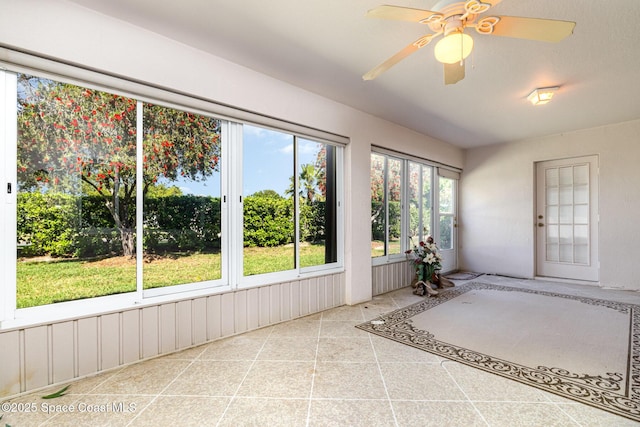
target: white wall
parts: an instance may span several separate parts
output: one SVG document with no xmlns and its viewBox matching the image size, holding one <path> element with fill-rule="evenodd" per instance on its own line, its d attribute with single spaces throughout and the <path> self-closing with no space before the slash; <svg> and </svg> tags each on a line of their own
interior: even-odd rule
<svg viewBox="0 0 640 427">
<path fill-rule="evenodd" d="M 370 147 L 374 144 L 459 167 L 464 163 L 462 150 L 306 91 L 120 21 L 96 13 L 63 0 L 0 0 L 0 44 L 5 47 L 163 87 L 257 113 L 344 136 L 350 138 L 345 157 L 345 273 L 337 276 L 340 292 L 324 305 L 320 296 L 336 288 L 334 275 L 312 279 L 322 284 L 308 302 L 310 313 L 344 303 L 351 304 L 370 300 L 373 294 L 370 249 Z M 0 374 L 0 397 L 91 374 L 104 368 L 96 365 L 86 368 L 81 360 L 75 361 L 73 366 L 65 366 L 66 375 L 59 377 L 46 367 L 56 363 L 58 356 L 30 343 L 53 333 L 59 342 L 72 342 L 74 331 L 86 325 L 99 324 L 102 315 L 77 320 L 70 319 L 61 327 L 51 324 L 0 333 L 0 342 L 6 350 L 0 351 L 0 365 L 5 366 Z M 120 352 L 134 352 L 132 357 L 120 357 L 111 367 L 149 356 L 134 344 L 133 348 L 120 348 Z M 244 319 L 244 303 L 225 306 L 225 318 Z M 279 311 L 280 301 L 260 298 L 260 312 Z M 151 315 L 143 326 L 148 330 L 161 330 L 159 325 Z M 19 57 L 6 50 L 0 50 L 0 60 L 10 62 Z M 202 341 L 198 340 L 170 347 L 169 352 Z M 234 300 L 238 295 L 231 293 L 218 296 L 224 300 Z M 119 319 L 136 317 L 136 313 L 122 312 Z M 145 337 L 141 328 L 130 330 L 141 339 Z M 73 348 L 84 348 L 85 343 L 74 341 Z M 267 293 L 266 286 L 249 292 Z M 199 310 L 193 310 L 191 320 L 196 321 Z M 163 310 L 159 304 L 157 308 L 147 307 L 146 311 Z M 115 352 L 115 348 L 100 348 L 100 351 Z M 304 286 L 303 282 L 292 282 L 291 286 Z M 274 317 L 276 322 L 293 317 Z M 230 330 L 222 336 L 239 332 Z M 36 374 L 37 381 L 27 379 Z M 35 337 L 31 342 L 23 337 Z M 30 369 L 37 366 L 35 374 Z"/>
<path fill-rule="evenodd" d="M 640 290 L 640 277 L 635 267 L 640 257 L 640 222 L 637 217 L 640 210 L 640 120 L 495 146 L 467 150 L 461 183 L 460 214 L 460 261 L 462 269 L 531 278 L 535 276 L 534 243 L 535 221 L 534 162 L 594 154 L 599 156 L 600 212 L 599 235 L 600 269 L 600 286 Z"/>
</svg>

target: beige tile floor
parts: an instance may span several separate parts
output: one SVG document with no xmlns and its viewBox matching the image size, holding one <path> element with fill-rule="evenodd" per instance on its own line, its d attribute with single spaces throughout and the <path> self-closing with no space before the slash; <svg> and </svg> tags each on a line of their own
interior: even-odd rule
<svg viewBox="0 0 640 427">
<path fill-rule="evenodd" d="M 618 426 L 637 425 L 632 421 L 504 379 L 356 329 L 354 325 L 423 298 L 412 295 L 412 288 L 404 288 L 375 298 L 370 302 L 350 307 L 341 307 L 303 318 L 218 341 L 74 382 L 65 396 L 46 402 L 43 409 L 42 392 L 17 398 L 11 401 L 36 410 L 29 413 L 6 413 L 0 422 L 13 426 L 385 426 Z M 640 303 L 640 293 L 609 291 L 581 286 L 517 280 L 484 275 L 480 281 L 521 286 L 535 286 L 550 290 L 621 299 Z M 66 412 L 71 406 L 76 412 Z"/>
</svg>

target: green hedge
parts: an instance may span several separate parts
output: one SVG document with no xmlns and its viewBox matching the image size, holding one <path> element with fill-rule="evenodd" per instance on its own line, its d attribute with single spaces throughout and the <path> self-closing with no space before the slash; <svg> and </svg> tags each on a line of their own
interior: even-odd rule
<svg viewBox="0 0 640 427">
<path fill-rule="evenodd" d="M 61 194 L 22 193 L 18 194 L 17 212 L 17 240 L 19 251 L 19 256 L 35 256 L 39 255 L 68 256 L 76 255 L 74 241 L 78 223 L 76 199 L 72 196 Z"/>
<path fill-rule="evenodd" d="M 97 196 L 74 196 L 62 194 L 33 192 L 18 194 L 18 242 L 21 256 L 28 257 L 48 255 L 59 257 L 91 257 L 121 253 L 121 236 L 103 199 Z M 159 253 L 182 251 L 218 251 L 221 244 L 221 215 L 219 198 L 188 195 L 149 198 L 145 199 L 144 226 L 144 246 L 146 252 Z M 277 246 L 294 242 L 294 217 L 293 200 L 280 197 L 259 195 L 244 197 L 244 246 Z M 303 203 L 300 206 L 301 241 L 320 241 L 324 239 L 324 202 Z M 135 209 L 131 209 L 128 215 L 135 215 Z"/>
<path fill-rule="evenodd" d="M 211 251 L 220 249 L 221 235 L 220 225 L 221 221 L 220 199 L 211 197 L 187 195 L 152 198 L 145 199 L 144 225 L 145 229 L 144 240 L 145 250 L 149 252 L 188 251 Z"/>
</svg>

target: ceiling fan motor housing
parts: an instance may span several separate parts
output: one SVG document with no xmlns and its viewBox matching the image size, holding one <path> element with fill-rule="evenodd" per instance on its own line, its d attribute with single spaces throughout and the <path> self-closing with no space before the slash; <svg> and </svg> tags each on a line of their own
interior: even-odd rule
<svg viewBox="0 0 640 427">
<path fill-rule="evenodd" d="M 455 31 L 462 32 L 466 26 L 473 23 L 476 19 L 477 15 L 484 12 L 489 9 L 490 5 L 476 0 L 471 0 L 464 2 L 453 0 L 442 0 L 435 5 L 432 10 L 440 13 L 442 18 L 428 22 L 428 23 L 433 32 L 443 32 L 445 36 L 450 33 Z"/>
</svg>

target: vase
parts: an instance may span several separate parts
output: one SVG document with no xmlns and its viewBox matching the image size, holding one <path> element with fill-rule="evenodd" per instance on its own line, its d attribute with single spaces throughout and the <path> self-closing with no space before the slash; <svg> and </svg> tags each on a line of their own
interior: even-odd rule
<svg viewBox="0 0 640 427">
<path fill-rule="evenodd" d="M 416 275 L 419 281 L 429 282 L 437 284 L 439 281 L 437 273 L 435 268 L 431 265 L 423 263 L 420 263 L 416 269 Z"/>
</svg>

